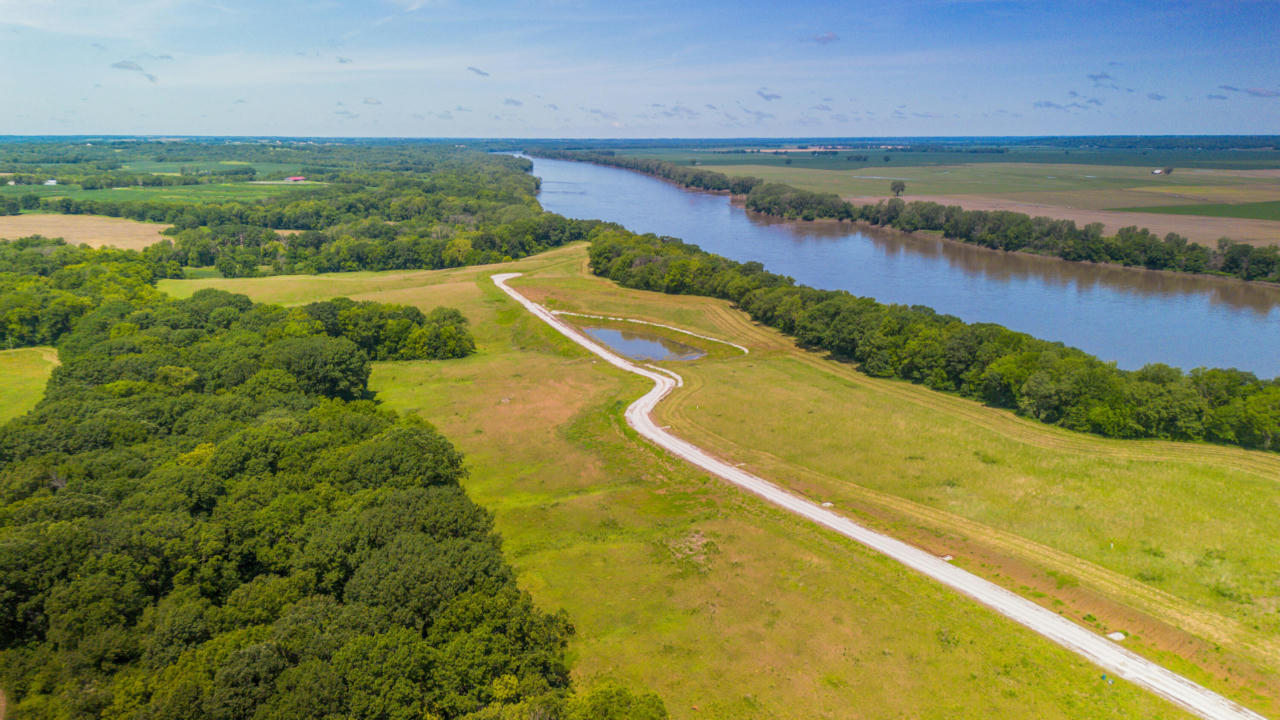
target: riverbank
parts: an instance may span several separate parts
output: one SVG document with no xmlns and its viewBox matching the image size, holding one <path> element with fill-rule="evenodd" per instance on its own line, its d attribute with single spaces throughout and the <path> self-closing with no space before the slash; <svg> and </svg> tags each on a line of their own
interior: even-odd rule
<svg viewBox="0 0 1280 720">
<path fill-rule="evenodd" d="M 1208 283 L 1212 288 L 1213 301 L 1264 313 L 1280 305 L 1280 282 L 1247 281 L 1221 273 L 1189 273 L 1118 264 L 1068 260 L 1051 255 L 1027 250 L 1010 251 L 986 247 L 953 239 L 938 231 L 905 231 L 857 220 L 818 218 L 812 220 L 786 219 L 749 209 L 745 204 L 746 195 L 732 195 L 729 202 L 757 222 L 786 225 L 803 229 L 811 234 L 814 228 L 828 228 L 832 237 L 843 236 L 853 231 L 874 239 L 891 238 L 905 245 L 905 251 L 927 256 L 942 256 L 965 271 L 978 272 L 1004 278 L 1025 273 L 1035 273 L 1058 282 L 1069 282 L 1085 288 L 1098 283 L 1129 287 L 1135 292 L 1174 295 L 1203 291 Z M 999 259 L 993 263 L 982 258 Z M 691 192 L 706 192 L 690 189 L 682 189 Z M 999 267 L 1011 263 L 1016 267 Z"/>
<path fill-rule="evenodd" d="M 756 262 L 814 288 L 845 291 L 887 304 L 923 305 L 971 323 L 992 323 L 1085 350 L 1132 371 L 1152 362 L 1181 367 L 1237 367 L 1268 378 L 1280 374 L 1280 289 L 1271 285 L 1110 265 L 1073 262 L 1021 252 L 997 251 L 920 232 L 912 234 L 828 220 L 793 222 L 735 208 L 728 196 L 688 191 L 641 173 L 587 163 L 538 159 L 533 170 L 543 181 L 539 201 L 546 209 L 566 216 L 615 222 L 639 232 L 679 238 L 742 263 Z"/>
<path fill-rule="evenodd" d="M 750 177 L 732 177 L 702 168 L 688 168 L 661 161 L 580 151 L 532 152 L 533 156 L 582 162 L 633 170 L 690 189 L 745 194 L 744 205 L 755 211 L 785 219 L 861 219 L 875 225 L 909 230 L 922 229 L 944 231 L 950 239 L 1003 250 L 1022 250 L 1029 247 L 1039 253 L 1074 261 L 1082 260 L 1198 274 L 1225 274 L 1247 280 L 1280 280 L 1280 246 L 1255 247 L 1243 242 L 1213 248 L 1192 243 L 1177 233 L 1161 236 L 1144 228 L 1150 221 L 1116 229 L 1117 235 L 1104 237 L 1069 220 L 1057 220 L 1011 211 L 961 210 L 957 215 L 950 205 L 919 201 L 908 204 L 899 197 L 858 206 L 831 193 L 816 192 Z"/>
</svg>

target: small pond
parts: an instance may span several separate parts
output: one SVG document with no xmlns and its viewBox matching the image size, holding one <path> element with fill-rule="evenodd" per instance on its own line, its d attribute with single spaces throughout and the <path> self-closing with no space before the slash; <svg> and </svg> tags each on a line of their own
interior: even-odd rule
<svg viewBox="0 0 1280 720">
<path fill-rule="evenodd" d="M 611 328 L 582 327 L 583 332 L 617 352 L 633 360 L 648 361 L 684 361 L 693 360 L 703 356 L 705 352 L 695 347 L 652 334 Z"/>
</svg>

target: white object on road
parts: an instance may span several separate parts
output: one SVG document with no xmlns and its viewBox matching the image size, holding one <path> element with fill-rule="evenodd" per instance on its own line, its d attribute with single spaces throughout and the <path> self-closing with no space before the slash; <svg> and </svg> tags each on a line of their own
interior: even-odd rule
<svg viewBox="0 0 1280 720">
<path fill-rule="evenodd" d="M 977 601 L 1101 667 L 1207 720 L 1266 720 L 1262 716 L 1083 627 L 1008 590 L 895 538 L 873 531 L 745 471 L 713 457 L 701 449 L 655 425 L 649 415 L 656 405 L 678 385 L 669 375 L 657 373 L 634 364 L 600 345 L 507 285 L 506 281 L 522 273 L 507 273 L 491 276 L 496 285 L 536 316 L 573 341 L 618 368 L 651 379 L 656 386 L 625 409 L 626 422 L 640 434 L 675 455 L 782 508 L 835 531 L 889 557 Z"/>
</svg>

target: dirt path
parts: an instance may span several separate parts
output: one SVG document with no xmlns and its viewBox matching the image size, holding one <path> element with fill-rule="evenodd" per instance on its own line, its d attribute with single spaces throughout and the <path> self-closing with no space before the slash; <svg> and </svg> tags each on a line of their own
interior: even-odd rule
<svg viewBox="0 0 1280 720">
<path fill-rule="evenodd" d="M 650 416 L 657 404 L 681 383 L 678 374 L 665 370 L 657 372 L 636 365 L 600 345 L 505 283 L 521 273 L 507 273 L 491 276 L 495 284 L 525 308 L 565 336 L 617 368 L 651 379 L 655 387 L 628 407 L 624 414 L 629 425 L 644 437 L 677 456 L 776 505 L 848 537 L 970 597 L 1112 673 L 1208 720 L 1264 720 L 1263 717 L 1053 612 L 924 551 L 883 534 L 876 533 L 810 501 L 781 489 L 772 483 L 715 458 L 699 448 L 657 426 Z"/>
</svg>

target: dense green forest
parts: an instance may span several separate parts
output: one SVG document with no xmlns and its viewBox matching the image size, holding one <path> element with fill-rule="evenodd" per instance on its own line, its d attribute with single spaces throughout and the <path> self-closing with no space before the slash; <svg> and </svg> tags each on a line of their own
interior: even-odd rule
<svg viewBox="0 0 1280 720">
<path fill-rule="evenodd" d="M 38 237 L 0 243 L 0 310 L 6 347 L 56 344 L 60 361 L 37 408 L 0 428 L 0 686 L 18 718 L 482 719 L 659 720 L 667 715 L 659 698 L 610 683 L 574 690 L 569 682 L 569 618 L 540 611 L 518 587 L 489 517 L 463 493 L 464 460 L 445 437 L 420 419 L 381 410 L 367 389 L 371 361 L 456 359 L 476 351 L 465 317 L 452 308 L 433 310 L 339 299 L 292 308 L 254 303 L 243 296 L 208 289 L 175 301 L 154 289 L 159 278 L 183 276 L 183 264 L 213 264 L 239 274 L 298 270 L 297 259 L 333 258 L 320 269 L 445 266 L 523 255 L 583 236 L 592 226 L 541 213 L 531 195 L 537 184 L 511 158 L 440 158 L 433 151 L 388 154 L 400 159 L 316 199 L 211 206 L 134 204 L 118 207 L 119 214 L 173 213 L 176 240 L 141 252 L 77 247 Z M 300 219 L 312 214 L 290 256 L 289 238 L 269 232 L 270 217 Z M 386 168 L 405 163 L 404 178 Z"/>
<path fill-rule="evenodd" d="M 532 165 L 526 159 L 456 148 L 436 143 L 229 144 L 193 143 L 116 143 L 120 147 L 72 146 L 45 143 L 0 145 L 0 166 L 18 174 L 13 177 L 42 177 L 37 168 L 83 183 L 99 170 L 73 170 L 83 163 L 87 168 L 114 167 L 126 160 L 154 163 L 189 162 L 205 157 L 267 158 L 262 162 L 291 162 L 305 167 L 309 180 L 319 183 L 264 199 L 197 202 L 140 198 L 119 201 L 27 194 L 6 198 L 15 211 L 30 210 L 68 214 L 90 214 L 172 224 L 168 240 L 147 249 L 146 258 L 156 263 L 218 268 L 227 277 L 360 270 L 433 269 L 510 260 L 584 238 L 596 223 L 571 220 L 541 211 L 536 199 L 539 181 L 528 173 Z"/>
<path fill-rule="evenodd" d="M 792 335 L 801 346 L 826 350 L 837 358 L 856 362 L 869 376 L 902 378 L 941 391 L 957 393 L 1054 425 L 1110 437 L 1200 440 L 1280 451 L 1280 383 L 1237 370 L 1197 369 L 1188 373 L 1157 363 L 1135 371 L 1123 371 L 1082 351 L 987 323 L 970 324 L 923 306 L 887 305 L 843 291 L 828 291 L 797 285 L 789 278 L 767 272 L 759 262 L 737 263 L 672 238 L 636 234 L 617 228 L 600 228 L 594 235 L 589 253 L 592 271 L 629 287 L 671 293 L 705 295 L 730 300 L 761 322 Z"/>
<path fill-rule="evenodd" d="M 1144 229 L 1126 226 L 1113 236 L 1104 236 L 1101 223 L 1078 227 L 1073 221 L 1031 216 L 1017 212 L 969 210 L 930 202 L 905 202 L 896 198 L 873 204 L 854 205 L 831 193 L 818 193 L 748 177 L 730 177 L 718 172 L 651 159 L 616 155 L 608 152 L 560 151 L 534 151 L 539 156 L 597 163 L 644 172 L 690 188 L 744 194 L 747 209 L 781 218 L 811 220 L 822 218 L 864 222 L 905 231 L 937 231 L 947 238 L 993 249 L 1031 252 L 1076 261 L 1103 262 L 1170 271 L 1225 274 L 1247 280 L 1280 282 L 1280 247 L 1256 247 L 1223 239 L 1215 250 L 1188 241 L 1185 237 L 1171 233 L 1162 238 Z"/>
</svg>

